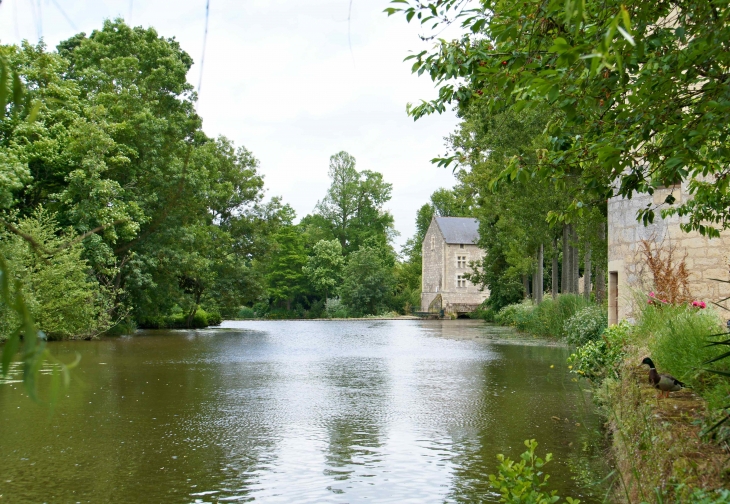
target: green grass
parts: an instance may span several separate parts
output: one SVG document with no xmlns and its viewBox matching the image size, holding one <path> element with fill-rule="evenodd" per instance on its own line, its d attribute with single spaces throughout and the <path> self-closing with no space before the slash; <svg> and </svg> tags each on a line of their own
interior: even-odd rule
<svg viewBox="0 0 730 504">
<path fill-rule="evenodd" d="M 495 318 L 496 323 L 515 327 L 521 331 L 540 336 L 559 338 L 564 336 L 565 322 L 576 313 L 582 309 L 593 304 L 582 296 L 573 294 L 564 294 L 558 296 L 556 300 L 548 297 L 540 305 L 533 305 L 530 301 L 506 306 L 499 311 Z"/>
<path fill-rule="evenodd" d="M 730 392 L 730 379 L 704 371 L 702 363 L 726 351 L 726 347 L 708 347 L 709 336 L 723 332 L 721 320 L 717 313 L 710 309 L 702 310 L 685 305 L 677 306 L 659 306 L 647 305 L 642 311 L 632 332 L 632 340 L 638 346 L 648 348 L 651 357 L 660 373 L 669 373 L 692 387 L 708 401 L 710 408 L 720 407 L 727 403 L 726 397 Z M 730 372 L 730 359 L 725 359 L 706 366 Z"/>
</svg>

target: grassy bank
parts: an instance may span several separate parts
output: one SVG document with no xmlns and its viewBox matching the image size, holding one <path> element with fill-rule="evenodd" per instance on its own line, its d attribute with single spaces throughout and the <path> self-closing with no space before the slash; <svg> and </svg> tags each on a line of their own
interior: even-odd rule
<svg viewBox="0 0 730 504">
<path fill-rule="evenodd" d="M 496 313 L 489 308 L 475 312 L 474 317 L 479 318 L 505 326 L 513 327 L 520 331 L 534 335 L 544 337 L 563 339 L 572 344 L 581 344 L 599 337 L 607 325 L 606 310 L 580 295 L 570 294 L 562 294 L 555 299 L 548 297 L 541 303 L 537 305 L 528 300 L 524 302 L 505 306 Z"/>
<path fill-rule="evenodd" d="M 725 332 L 722 321 L 716 312 L 687 304 L 678 305 L 646 304 L 637 316 L 634 325 L 626 322 L 607 328 L 606 310 L 576 295 L 562 295 L 555 299 L 547 298 L 540 306 L 527 302 L 506 306 L 496 313 L 485 310 L 477 314 L 481 318 L 539 336 L 560 339 L 576 347 L 568 362 L 572 372 L 590 382 L 596 403 L 604 416 L 615 469 L 614 498 L 617 502 L 659 504 L 674 503 L 730 504 L 730 459 L 730 421 L 714 428 L 727 415 L 730 402 L 730 377 L 707 371 L 707 366 L 722 373 L 730 373 L 730 356 L 707 365 L 702 364 L 728 351 L 726 346 L 708 346 L 712 336 Z M 652 358 L 659 372 L 670 374 L 688 385 L 685 389 L 672 393 L 668 399 L 657 399 L 657 392 L 648 382 L 648 367 L 640 364 L 647 355 Z M 713 340 L 728 339 L 723 334 Z"/>
<path fill-rule="evenodd" d="M 569 360 L 573 372 L 588 379 L 593 386 L 596 400 L 606 419 L 616 471 L 616 497 L 618 501 L 657 503 L 730 503 L 728 472 L 727 428 L 709 429 L 724 415 L 722 407 L 727 404 L 730 385 L 728 378 L 704 371 L 701 363 L 723 352 L 715 347 L 707 347 L 708 335 L 721 333 L 721 322 L 716 313 L 687 306 L 660 306 L 648 305 L 639 315 L 634 326 L 625 322 L 607 329 L 600 338 L 578 347 Z M 658 399 L 656 391 L 648 383 L 648 368 L 640 363 L 645 356 L 651 356 L 660 373 L 670 373 L 691 387 L 672 393 L 669 399 Z M 713 367 L 725 371 L 729 370 L 728 363 L 719 360 Z"/>
</svg>

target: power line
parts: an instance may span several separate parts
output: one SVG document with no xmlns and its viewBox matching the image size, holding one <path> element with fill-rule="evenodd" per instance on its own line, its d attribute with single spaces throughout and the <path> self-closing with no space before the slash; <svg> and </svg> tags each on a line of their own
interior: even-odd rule
<svg viewBox="0 0 730 504">
<path fill-rule="evenodd" d="M 78 31 L 77 27 L 75 25 L 68 15 L 66 13 L 59 3 L 58 4 L 57 0 L 52 0 L 53 3 L 63 16 L 69 24 L 73 30 Z"/>
<path fill-rule="evenodd" d="M 351 56 L 353 60 L 353 65 L 355 65 L 354 54 L 352 50 L 351 37 L 351 16 L 352 6 L 353 0 L 349 0 L 348 19 L 347 17 L 348 25 L 348 43 L 351 54 Z"/>
<path fill-rule="evenodd" d="M 206 48 L 208 32 L 209 12 L 209 8 L 210 0 L 206 0 L 206 8 L 205 27 L 201 58 L 200 67 L 200 71 L 199 82 L 197 91 L 199 96 L 202 85 L 203 70 L 205 57 Z"/>
</svg>

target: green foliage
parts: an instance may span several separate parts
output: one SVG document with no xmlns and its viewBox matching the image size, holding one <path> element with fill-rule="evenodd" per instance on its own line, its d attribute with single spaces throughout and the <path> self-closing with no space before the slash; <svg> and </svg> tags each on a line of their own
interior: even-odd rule
<svg viewBox="0 0 730 504">
<path fill-rule="evenodd" d="M 548 492 L 547 490 L 549 475 L 544 473 L 543 467 L 552 460 L 552 454 L 548 453 L 543 459 L 535 455 L 535 450 L 539 444 L 533 439 L 524 441 L 527 450 L 521 454 L 520 461 L 516 462 L 501 454 L 496 456 L 499 462 L 498 473 L 489 475 L 490 486 L 501 494 L 500 502 L 511 504 L 550 504 L 558 502 L 560 499 L 555 490 Z M 570 504 L 579 504 L 580 500 L 567 497 L 565 501 Z"/>
<path fill-rule="evenodd" d="M 83 245 L 79 242 L 72 242 L 76 234 L 63 235 L 58 227 L 55 216 L 40 208 L 32 216 L 18 220 L 17 229 L 23 235 L 6 233 L 0 235 L 0 254 L 5 258 L 7 267 L 6 274 L 18 281 L 24 293 L 26 306 L 39 329 L 43 331 L 48 339 L 82 338 L 94 336 L 106 330 L 111 324 L 109 316 L 113 303 L 108 290 L 102 287 L 92 275 L 87 260 L 82 259 Z M 0 307 L 0 340 L 11 334 L 20 322 L 20 314 L 3 303 Z"/>
<path fill-rule="evenodd" d="M 687 502 L 694 504 L 730 504 L 730 490 L 725 489 L 713 490 L 715 491 L 698 488 L 694 488 L 689 496 Z M 678 489 L 676 493 L 681 494 L 683 489 Z"/>
<path fill-rule="evenodd" d="M 470 313 L 469 312 L 469 317 L 473 319 L 480 319 L 486 322 L 491 323 L 496 322 L 496 313 L 492 308 L 487 306 L 488 307 L 480 307 L 476 310 Z"/>
<path fill-rule="evenodd" d="M 349 313 L 355 315 L 376 314 L 384 308 L 394 287 L 394 278 L 391 271 L 395 261 L 394 255 L 389 246 L 372 241 L 350 254 L 344 272 L 342 285 L 339 291 L 341 301 L 346 306 Z"/>
<path fill-rule="evenodd" d="M 561 338 L 565 336 L 565 326 L 567 321 L 580 310 L 589 306 L 590 302 L 580 295 L 570 294 L 560 294 L 556 300 L 547 297 L 540 305 L 535 305 L 529 301 L 509 305 L 501 309 L 495 317 L 495 322 L 501 325 L 511 326 L 534 335 Z"/>
<path fill-rule="evenodd" d="M 383 209 L 383 205 L 391 199 L 392 184 L 385 182 L 381 173 L 366 170 L 359 172 L 355 169 L 356 159 L 346 152 L 342 151 L 330 157 L 329 176 L 332 182 L 325 197 L 317 203 L 317 215 L 321 218 L 319 222 L 325 226 L 330 235 L 337 239 L 347 255 L 356 250 L 369 239 L 380 239 L 392 233 L 393 219 L 392 215 Z"/>
<path fill-rule="evenodd" d="M 180 311 L 168 316 L 146 319 L 140 321 L 140 327 L 147 329 L 199 329 L 221 324 L 221 315 L 215 312 L 209 313 L 199 307 L 191 319 L 188 314 Z"/>
<path fill-rule="evenodd" d="M 9 181 L 1 188 L 0 200 L 10 200 L 20 217 L 30 216 L 41 205 L 55 214 L 61 227 L 83 234 L 93 231 L 99 233 L 84 240 L 82 256 L 101 285 L 114 287 L 114 316 L 123 318 L 130 307 L 133 320 L 170 317 L 174 306 L 179 306 L 192 320 L 199 306 L 231 315 L 243 303 L 252 302 L 261 295 L 263 279 L 251 269 L 252 261 L 268 253 L 271 235 L 287 213 L 277 198 L 263 205 L 263 179 L 257 171 L 258 162 L 246 148 L 237 148 L 225 138 L 211 139 L 204 134 L 194 106 L 196 95 L 185 77 L 193 62 L 174 39 L 160 37 L 154 29 L 131 28 L 118 19 L 87 35 L 80 34 L 60 43 L 57 52 L 48 52 L 44 45 L 3 46 L 3 54 L 28 88 L 23 99 L 9 106 L 0 133 L 0 179 Z M 10 177 L 8 170 L 19 173 Z"/>
<path fill-rule="evenodd" d="M 722 332 L 721 322 L 716 313 L 709 309 L 703 310 L 684 305 L 666 305 L 660 306 L 646 305 L 642 310 L 633 332 L 633 341 L 642 342 L 649 348 L 651 357 L 660 371 L 669 373 L 692 386 L 695 390 L 708 400 L 712 407 L 720 407 L 726 404 L 726 397 L 730 392 L 730 385 L 722 376 L 705 372 L 701 367 L 702 363 L 719 355 L 723 352 L 714 346 L 708 346 L 707 336 Z M 722 361 L 717 361 L 717 369 L 726 372 L 730 371 L 730 364 Z"/>
<path fill-rule="evenodd" d="M 252 319 L 256 318 L 256 314 L 253 308 L 247 307 L 241 307 L 237 313 L 237 318 L 242 319 Z"/>
<path fill-rule="evenodd" d="M 626 357 L 625 346 L 628 342 L 631 329 L 630 324 L 624 320 L 619 324 L 606 328 L 599 340 L 589 340 L 574 351 L 567 360 L 572 372 L 588 379 L 597 384 L 608 378 L 618 378 L 620 367 Z"/>
<path fill-rule="evenodd" d="M 526 331 L 530 323 L 532 314 L 534 310 L 534 305 L 528 301 L 523 301 L 525 302 L 511 304 L 500 309 L 495 318 L 495 322 L 501 325 L 514 327 L 522 331 Z"/>
<path fill-rule="evenodd" d="M 434 49 L 411 55 L 413 73 L 426 74 L 439 85 L 438 98 L 408 108 L 415 118 L 442 111 L 456 102 L 460 109 L 478 103 L 488 109 L 520 111 L 547 106 L 558 112 L 545 130 L 551 137 L 537 164 L 516 154 L 501 174 L 501 178 L 524 181 L 534 177 L 554 182 L 559 188 L 581 177 L 584 191 L 564 208 L 569 214 L 580 214 L 586 199 L 603 199 L 614 191 L 627 198 L 636 193 L 653 193 L 655 187 L 685 180 L 694 196 L 678 202 L 670 196 L 666 213 L 677 213 L 689 217 L 683 227 L 711 235 L 730 225 L 730 184 L 724 174 L 730 155 L 723 147 L 730 115 L 730 93 L 724 81 L 730 55 L 720 50 L 730 39 L 727 17 L 730 11 L 729 3 L 704 1 L 628 2 L 621 0 L 575 2 L 510 0 L 499 2 L 481 1 L 464 7 L 462 0 L 394 0 L 388 14 L 403 13 L 408 21 L 418 19 L 439 34 L 445 24 L 459 21 L 467 34 L 457 41 L 439 40 Z M 654 219 L 655 207 L 642 208 L 637 216 L 648 223 Z M 464 153 L 457 152 L 442 164 L 465 158 Z"/>
<path fill-rule="evenodd" d="M 607 326 L 608 322 L 606 310 L 600 306 L 588 306 L 579 310 L 566 321 L 564 327 L 565 338 L 566 342 L 572 345 L 582 345 L 590 341 L 598 340 Z"/>
<path fill-rule="evenodd" d="M 349 315 L 345 306 L 344 306 L 339 298 L 331 298 L 326 301 L 325 308 L 325 313 L 328 318 L 345 318 Z"/>
<path fill-rule="evenodd" d="M 307 258 L 300 231 L 296 226 L 287 225 L 280 228 L 273 237 L 275 245 L 274 249 L 268 261 L 266 279 L 268 287 L 267 291 L 273 302 L 284 302 L 289 310 L 293 299 L 305 290 L 305 277 L 303 271 Z"/>
<path fill-rule="evenodd" d="M 342 247 L 338 240 L 320 240 L 313 246 L 313 255 L 308 257 L 307 262 L 302 271 L 313 288 L 316 293 L 328 298 L 328 294 L 335 291 L 336 287 L 340 284 L 345 263 Z"/>
</svg>

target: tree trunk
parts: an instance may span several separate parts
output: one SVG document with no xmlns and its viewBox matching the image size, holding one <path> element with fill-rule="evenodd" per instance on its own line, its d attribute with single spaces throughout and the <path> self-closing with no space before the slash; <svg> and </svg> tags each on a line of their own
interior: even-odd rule
<svg viewBox="0 0 730 504">
<path fill-rule="evenodd" d="M 558 242 L 556 237 L 553 240 L 552 273 L 552 295 L 553 299 L 556 299 L 559 291 L 558 278 L 559 261 L 558 260 Z"/>
<path fill-rule="evenodd" d="M 591 252 L 590 245 L 586 243 L 586 250 L 584 260 L 584 295 L 586 300 L 590 301 L 591 289 Z"/>
<path fill-rule="evenodd" d="M 568 227 L 565 223 L 563 226 L 562 247 L 562 271 L 560 288 L 560 292 L 564 294 L 569 292 L 568 276 L 570 269 L 570 253 L 568 237 Z"/>
<path fill-rule="evenodd" d="M 572 239 L 571 238 L 572 245 L 571 264 L 573 269 L 572 272 L 572 288 L 571 292 L 578 295 L 579 289 L 579 283 L 580 273 L 579 275 L 580 265 L 578 243 L 578 235 L 577 230 L 575 226 L 571 225 Z"/>
<path fill-rule="evenodd" d="M 597 264 L 596 273 L 596 278 L 595 282 L 596 286 L 596 301 L 599 303 L 603 303 L 605 299 L 606 288 L 605 281 L 605 272 L 603 267 L 601 264 Z M 598 233 L 599 239 L 601 240 L 600 245 L 605 250 L 605 223 L 601 222 L 599 226 Z"/>
<path fill-rule="evenodd" d="M 528 275 L 524 274 L 522 276 L 524 292 L 524 298 L 526 299 L 530 297 L 530 288 Z"/>
<path fill-rule="evenodd" d="M 542 242 L 539 247 L 538 254 L 537 268 L 536 297 L 537 303 L 541 303 L 543 301 L 544 285 L 544 247 Z"/>
</svg>

